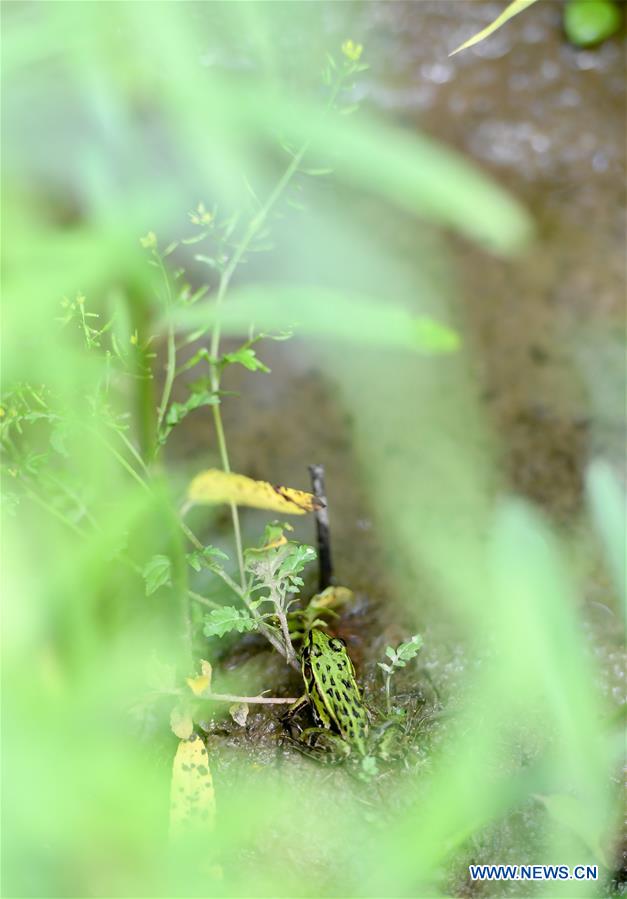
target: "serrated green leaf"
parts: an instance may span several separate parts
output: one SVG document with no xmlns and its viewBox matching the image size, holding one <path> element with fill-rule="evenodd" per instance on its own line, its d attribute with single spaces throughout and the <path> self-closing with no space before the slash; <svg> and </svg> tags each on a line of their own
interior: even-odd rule
<svg viewBox="0 0 627 899">
<path fill-rule="evenodd" d="M 247 611 L 243 611 L 231 606 L 224 606 L 224 607 L 214 610 L 205 617 L 204 630 L 205 636 L 216 636 L 221 637 L 230 632 L 234 631 L 241 633 L 253 631 L 257 629 L 257 624 Z"/>
<path fill-rule="evenodd" d="M 247 369 L 251 371 L 261 371 L 269 374 L 270 370 L 256 355 L 255 350 L 250 347 L 243 347 L 233 352 L 222 356 L 221 364 L 232 364 L 239 363 Z"/>
<path fill-rule="evenodd" d="M 146 596 L 149 596 L 162 586 L 171 584 L 171 561 L 168 556 L 157 554 L 145 565 L 142 572 L 145 582 L 145 586 Z"/>
<path fill-rule="evenodd" d="M 404 663 L 415 657 L 423 645 L 423 638 L 419 635 L 414 635 L 409 642 L 402 643 L 397 647 L 396 654 L 398 661 L 402 660 Z"/>
</svg>

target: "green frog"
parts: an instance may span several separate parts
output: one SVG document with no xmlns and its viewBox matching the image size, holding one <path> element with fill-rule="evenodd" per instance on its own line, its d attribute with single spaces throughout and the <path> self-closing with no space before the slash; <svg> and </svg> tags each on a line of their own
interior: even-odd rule
<svg viewBox="0 0 627 899">
<path fill-rule="evenodd" d="M 343 640 L 329 635 L 319 628 L 312 627 L 304 637 L 301 655 L 301 666 L 306 692 L 290 709 L 288 715 L 289 719 L 310 704 L 316 726 L 304 729 L 296 742 L 299 748 L 307 754 L 329 761 L 343 760 L 356 752 L 362 759 L 368 755 L 369 714 L 363 702 L 360 690 L 355 679 L 355 670 Z"/>
</svg>

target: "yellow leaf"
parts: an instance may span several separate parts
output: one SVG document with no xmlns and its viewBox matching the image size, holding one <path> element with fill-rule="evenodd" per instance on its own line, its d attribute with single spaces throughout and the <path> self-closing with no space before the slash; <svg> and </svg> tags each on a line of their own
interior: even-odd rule
<svg viewBox="0 0 627 899">
<path fill-rule="evenodd" d="M 200 697 L 210 690 L 212 674 L 212 666 L 207 660 L 201 660 L 201 675 L 189 678 L 185 678 L 190 688 L 195 695 Z"/>
<path fill-rule="evenodd" d="M 474 35 L 450 53 L 449 57 L 482 41 L 491 35 L 510 19 L 537 1 L 535 0 L 512 0 L 500 15 L 489 25 Z"/>
<path fill-rule="evenodd" d="M 257 481 L 246 476 L 214 469 L 210 469 L 202 472 L 193 479 L 188 488 L 188 500 L 196 504 L 209 504 L 232 503 L 239 506 L 246 506 L 291 514 L 303 514 L 322 508 L 322 503 L 312 494 L 302 491 L 280 486 L 276 486 L 264 481 Z"/>
<path fill-rule="evenodd" d="M 215 795 L 206 747 L 200 737 L 194 735 L 188 740 L 180 741 L 173 763 L 170 799 L 170 838 L 180 838 L 192 833 L 209 835 L 213 828 L 215 813 Z"/>
</svg>

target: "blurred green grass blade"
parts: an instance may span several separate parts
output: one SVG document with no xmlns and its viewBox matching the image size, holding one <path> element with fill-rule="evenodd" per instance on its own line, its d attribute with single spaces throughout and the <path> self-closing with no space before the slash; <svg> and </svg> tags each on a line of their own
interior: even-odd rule
<svg viewBox="0 0 627 899">
<path fill-rule="evenodd" d="M 252 323 L 256 331 L 293 329 L 297 335 L 348 341 L 357 345 L 388 346 L 430 354 L 453 353 L 460 344 L 459 335 L 449 327 L 424 316 L 416 317 L 405 307 L 397 303 L 363 297 L 357 294 L 318 287 L 264 285 L 235 288 L 220 313 L 221 331 L 226 334 L 238 335 L 246 332 Z M 209 327 L 215 319 L 214 306 L 177 310 L 173 317 L 175 328 L 190 330 Z"/>
<path fill-rule="evenodd" d="M 590 821 L 586 804 L 576 797 L 568 794 L 551 794 L 549 795 L 539 795 L 538 799 L 543 803 L 551 817 L 560 825 L 572 830 L 581 840 L 583 846 L 591 852 L 594 859 L 606 867 L 608 866 L 608 861 L 600 841 L 601 834 L 594 821 Z"/>
<path fill-rule="evenodd" d="M 627 548 L 626 531 L 626 496 L 617 476 L 608 463 L 601 459 L 596 459 L 590 465 L 586 473 L 586 484 L 587 496 L 594 525 L 600 537 L 611 574 L 617 590 L 625 603 L 627 600 L 626 565 Z"/>
<path fill-rule="evenodd" d="M 453 150 L 417 131 L 402 130 L 364 111 L 353 117 L 324 115 L 320 106 L 302 97 L 296 105 L 259 87 L 253 94 L 248 87 L 215 78 L 212 82 L 212 97 L 206 97 L 205 104 L 219 111 L 228 133 L 250 132 L 251 128 L 271 145 L 276 142 L 276 133 L 287 135 L 297 145 L 307 144 L 316 157 L 325 159 L 332 147 L 332 166 L 338 179 L 356 188 L 379 196 L 405 210 L 440 225 L 453 228 L 491 251 L 508 254 L 521 250 L 530 240 L 533 230 L 530 215 L 508 192 Z M 197 138 L 192 146 L 198 146 L 203 131 L 197 121 L 189 126 Z M 179 109 L 179 114 L 189 116 L 189 111 Z"/>
<path fill-rule="evenodd" d="M 536 2 L 536 0 L 512 0 L 499 16 L 485 28 L 481 30 L 464 42 L 449 54 L 449 57 L 455 55 L 461 51 L 477 44 L 484 40 L 490 36 L 512 18 Z"/>
<path fill-rule="evenodd" d="M 259 79 L 235 77 L 201 69 L 196 51 L 203 47 L 187 5 L 160 4 L 147 19 L 140 4 L 124 4 L 108 7 L 104 17 L 98 4 L 80 7 L 79 18 L 57 3 L 37 24 L 42 39 L 49 29 L 67 50 L 62 62 L 67 76 L 88 91 L 105 92 L 112 110 L 117 102 L 119 121 L 135 121 L 137 103 L 146 89 L 159 96 L 159 115 L 185 169 L 196 169 L 224 202 L 241 203 L 245 195 L 241 173 L 259 166 L 259 140 L 275 148 L 280 137 L 301 145 L 309 140 L 312 151 L 330 159 L 339 180 L 382 197 L 408 211 L 458 231 L 486 247 L 502 254 L 516 251 L 531 237 L 530 217 L 513 198 L 454 151 L 416 131 L 402 130 L 364 111 L 350 117 L 324 113 L 325 97 L 316 103 L 303 94 L 296 99 Z M 136 51 L 146 63 L 144 69 L 115 54 L 125 50 L 130 32 L 139 41 Z M 124 222 L 125 197 L 117 197 L 118 221 Z M 74 124 L 68 109 L 60 105 L 61 124 L 66 116 L 69 129 Z M 155 196 L 161 192 L 163 179 L 150 179 Z M 65 34 L 81 32 L 81 41 L 67 41 Z M 106 157 L 98 165 L 107 166 Z"/>
<path fill-rule="evenodd" d="M 418 214 L 435 223 L 452 228 L 486 248 L 497 253 L 508 254 L 522 249 L 532 236 L 531 218 L 521 205 L 493 181 L 451 149 L 419 132 L 402 131 L 389 125 L 364 116 L 351 122 L 351 128 L 344 119 L 341 124 L 326 124 L 314 141 L 333 146 L 338 156 L 334 159 L 335 169 L 342 178 L 359 188 L 379 195 L 411 213 Z"/>
</svg>

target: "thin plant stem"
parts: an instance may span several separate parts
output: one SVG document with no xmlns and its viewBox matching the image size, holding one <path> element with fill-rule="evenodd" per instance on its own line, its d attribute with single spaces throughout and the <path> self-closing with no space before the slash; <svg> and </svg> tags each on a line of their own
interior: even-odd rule
<svg viewBox="0 0 627 899">
<path fill-rule="evenodd" d="M 287 661 L 291 664 L 296 658 L 295 653 L 289 632 L 287 620 L 285 613 L 281 607 L 277 606 L 276 610 L 284 640 L 286 649 L 286 655 Z"/>
<path fill-rule="evenodd" d="M 167 353 L 166 375 L 157 417 L 157 450 L 159 446 L 158 438 L 170 398 L 176 370 L 176 350 L 174 326 L 172 316 L 173 298 L 170 280 L 161 255 L 155 251 L 155 256 L 158 260 L 158 264 L 163 277 L 166 289 L 166 299 L 168 311 Z"/>
<path fill-rule="evenodd" d="M 47 472 L 46 476 L 49 481 L 77 504 L 81 514 L 81 518 L 84 517 L 92 526 L 96 530 L 101 531 L 100 527 L 89 510 L 78 495 L 60 480 L 49 472 Z"/>
<path fill-rule="evenodd" d="M 221 333 L 220 310 L 225 298 L 232 276 L 255 236 L 265 224 L 272 210 L 301 164 L 310 144 L 309 138 L 294 156 L 262 207 L 251 220 L 239 244 L 222 272 L 215 301 L 215 319 L 212 327 L 210 349 L 210 381 L 212 391 L 217 394 L 220 387 L 221 370 L 219 364 L 219 352 Z M 224 472 L 230 472 L 230 464 L 222 420 L 220 404 L 211 406 L 217 434 L 221 462 Z M 241 585 L 245 588 L 245 575 L 241 535 L 238 510 L 234 502 L 230 504 Z M 342 83 L 341 75 L 333 88 L 325 109 L 325 115 L 333 105 Z"/>
<path fill-rule="evenodd" d="M 82 537 L 86 536 L 83 530 L 57 509 L 44 500 L 34 491 L 29 488 L 22 479 L 28 497 L 51 514 L 73 531 L 73 532 Z"/>
<path fill-rule="evenodd" d="M 146 475 L 149 476 L 150 474 L 149 470 L 141 455 L 123 431 L 116 428 L 114 429 L 130 452 L 139 464 Z"/>
<path fill-rule="evenodd" d="M 239 518 L 237 507 L 235 503 L 229 502 L 233 526 L 236 548 L 236 553 L 238 564 L 241 587 L 245 588 L 245 574 L 243 554 L 243 548 Z M 224 471 L 228 473 L 231 471 L 228 453 L 219 404 L 214 404 L 212 408 L 222 467 Z M 215 388 L 213 385 L 213 376 L 212 379 L 212 388 L 216 393 L 219 388 L 219 376 Z M 212 373 L 214 368 L 212 365 Z"/>
<path fill-rule="evenodd" d="M 275 204 L 299 166 L 308 147 L 307 142 L 294 157 L 259 213 L 252 219 L 242 239 L 221 275 L 215 305 L 216 318 L 212 330 L 210 349 L 210 357 L 213 361 L 210 365 L 210 381 L 212 391 L 217 394 L 220 387 L 220 368 L 217 363 L 219 352 L 221 329 L 219 313 L 232 277 L 238 265 L 254 237 L 262 227 Z M 224 471 L 228 473 L 231 469 L 222 420 L 220 404 L 211 406 L 217 435 L 221 463 Z M 233 525 L 241 585 L 245 587 L 245 575 L 242 544 L 238 510 L 234 503 L 230 503 L 231 514 Z"/>
<path fill-rule="evenodd" d="M 122 455 L 115 450 L 107 440 L 94 429 L 92 429 L 96 435 L 128 473 L 143 489 L 150 491 L 149 485 L 127 461 Z"/>
<path fill-rule="evenodd" d="M 288 697 L 283 698 L 277 697 L 267 697 L 261 696 L 249 697 L 226 694 L 208 693 L 210 694 L 203 694 L 201 698 L 215 701 L 243 703 L 250 704 L 291 704 L 297 701 L 298 698 Z"/>
<path fill-rule="evenodd" d="M 222 608 L 221 604 L 211 600 L 191 590 L 187 591 L 189 597 L 193 600 L 198 603 L 206 606 L 212 609 L 220 609 Z"/>
</svg>

